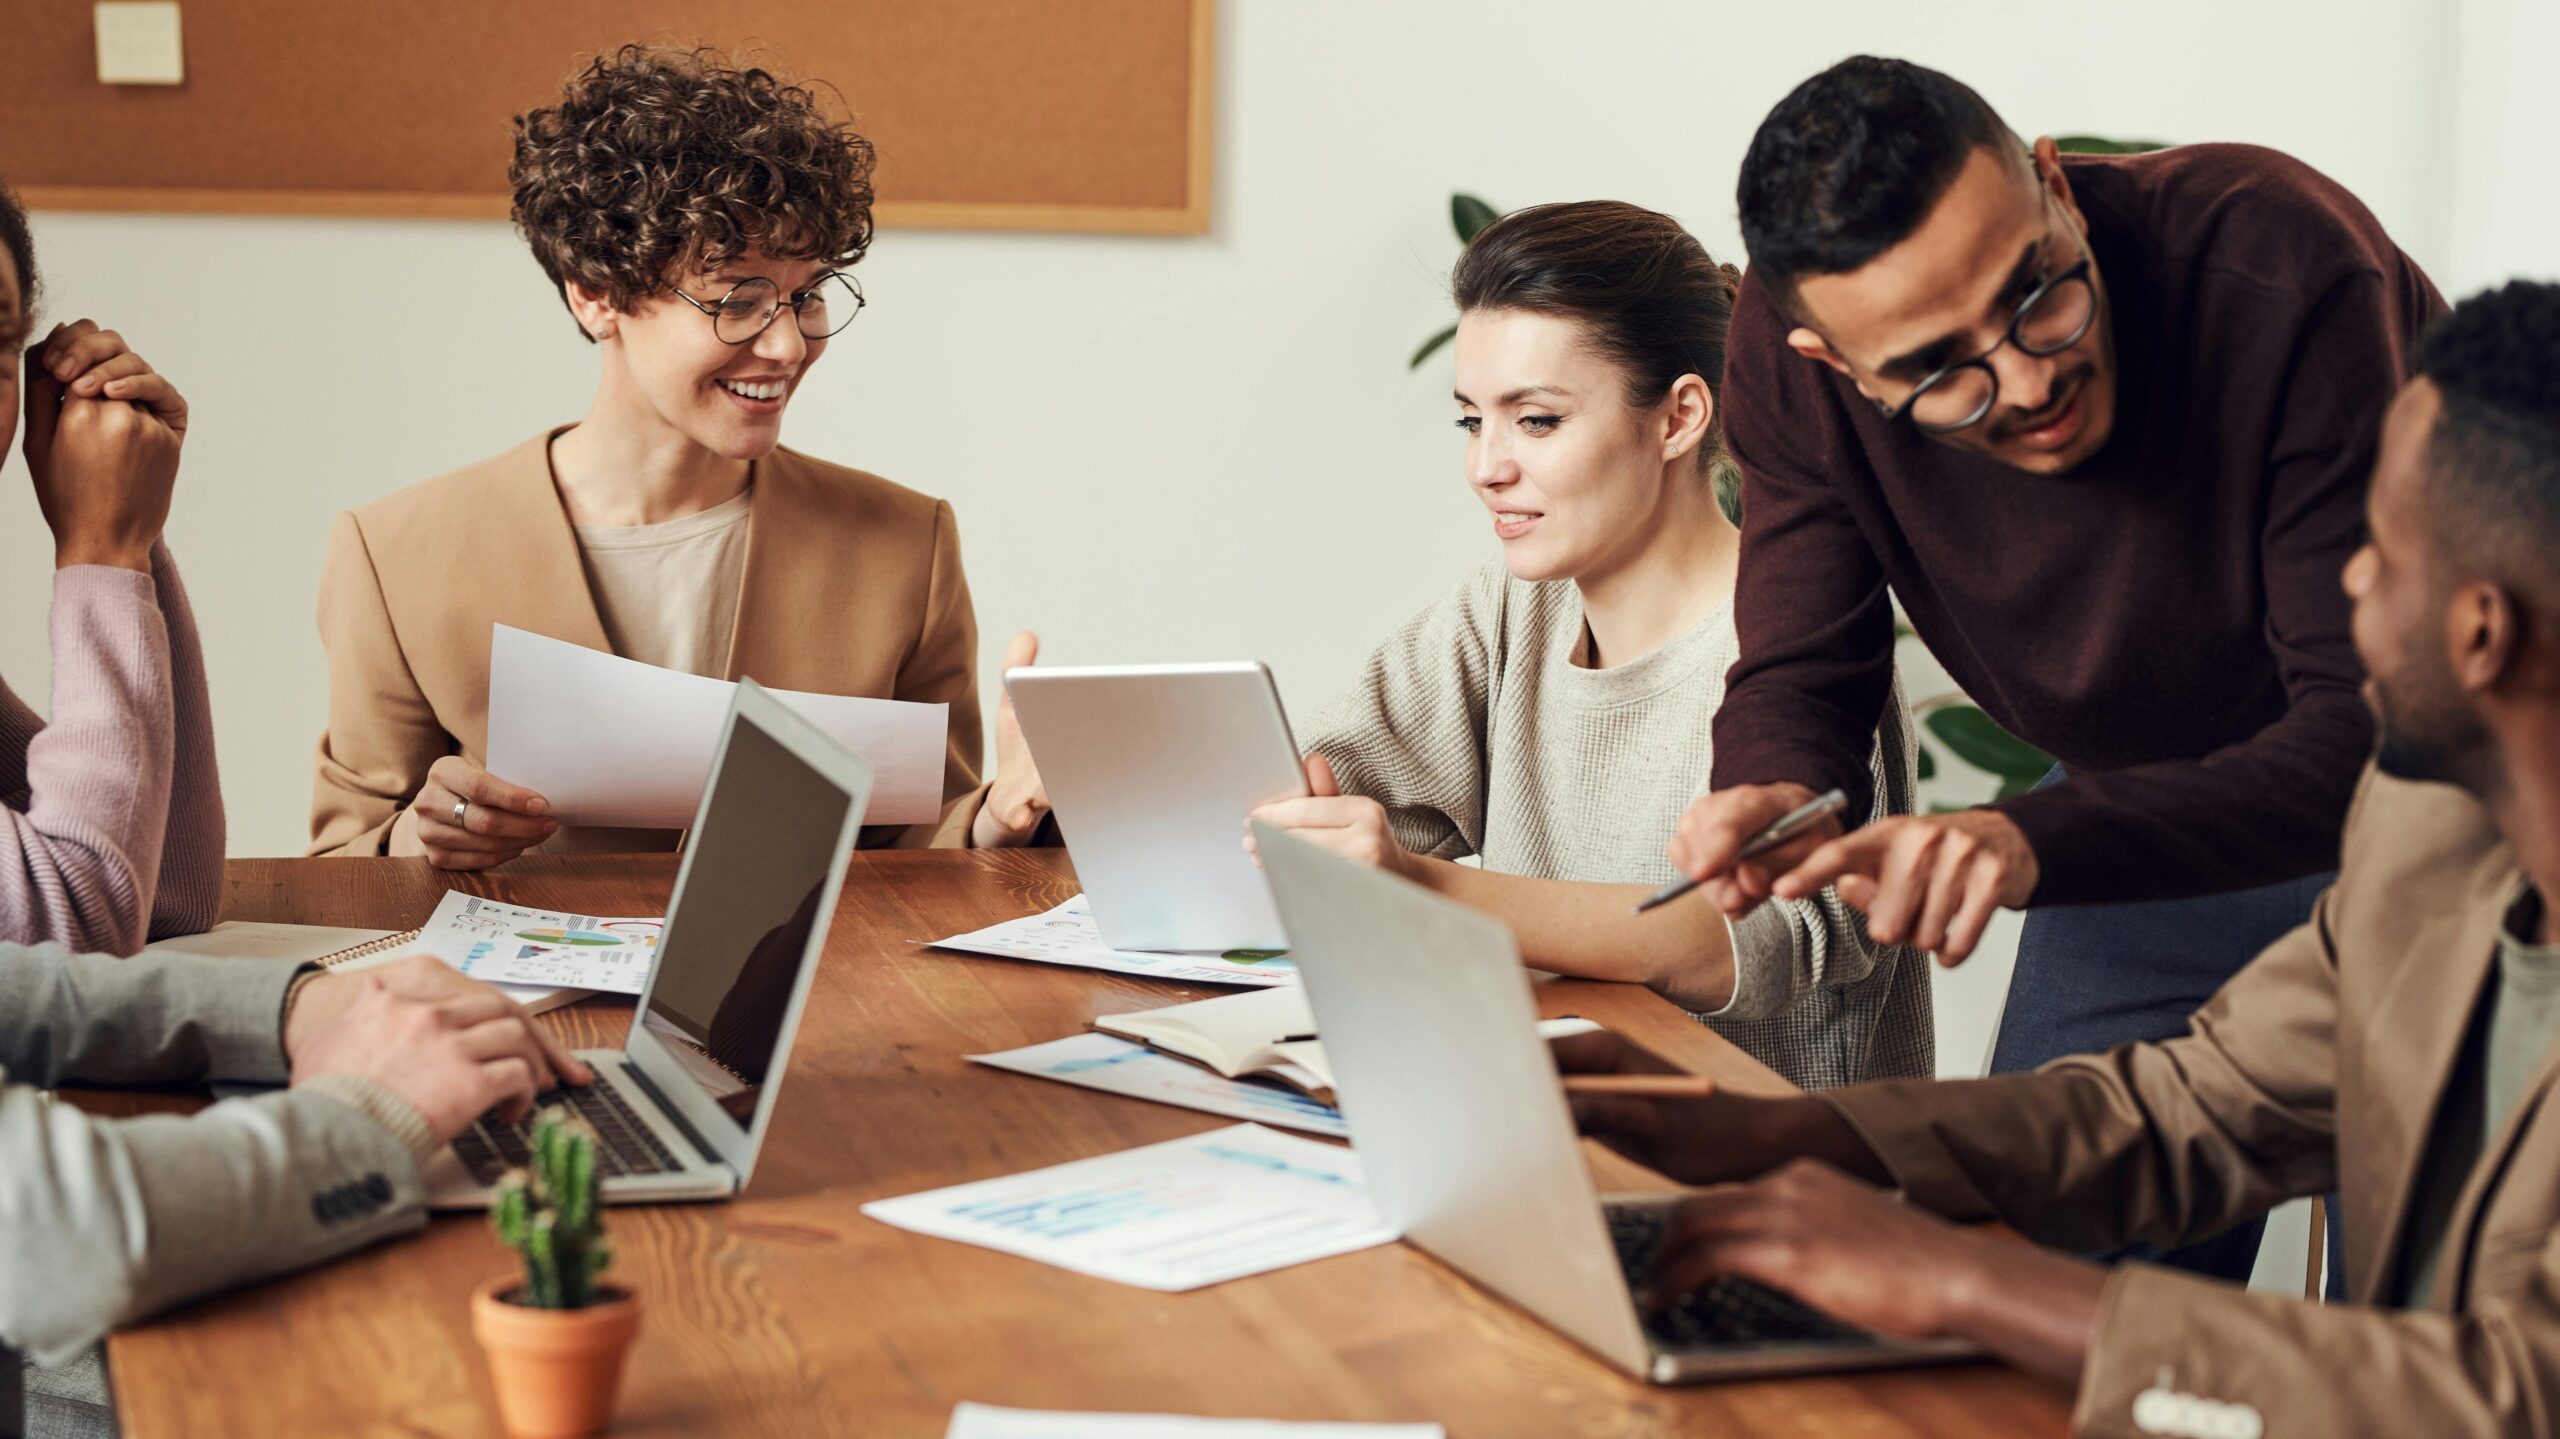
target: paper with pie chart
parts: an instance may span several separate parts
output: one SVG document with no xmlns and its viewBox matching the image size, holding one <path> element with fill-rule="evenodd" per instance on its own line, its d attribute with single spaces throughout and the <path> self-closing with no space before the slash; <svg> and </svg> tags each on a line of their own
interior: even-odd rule
<svg viewBox="0 0 2560 1439">
<path fill-rule="evenodd" d="M 467 975 L 490 983 L 640 993 L 646 985 L 665 921 L 657 917 L 605 917 L 548 911 L 457 892 L 447 892 L 422 931 L 419 943 Z"/>
</svg>

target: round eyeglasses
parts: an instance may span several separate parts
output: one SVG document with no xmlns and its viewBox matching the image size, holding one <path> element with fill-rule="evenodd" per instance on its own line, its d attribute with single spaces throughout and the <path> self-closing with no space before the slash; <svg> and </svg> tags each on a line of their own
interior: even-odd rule
<svg viewBox="0 0 2560 1439">
<path fill-rule="evenodd" d="M 1915 427 L 1928 434 L 1946 434 L 1968 429 L 1990 414 L 1998 401 L 1998 378 L 1989 361 L 2002 345 L 2012 345 L 2027 355 L 2044 358 L 2064 352 L 2080 341 L 2094 324 L 2097 311 L 2091 260 L 2085 253 L 2077 263 L 2037 285 L 2020 303 L 2000 340 L 1980 354 L 1938 369 L 1920 381 L 1898 406 L 1879 405 L 1887 422 L 1908 417 Z"/>
<path fill-rule="evenodd" d="M 672 292 L 712 320 L 716 336 L 727 345 L 744 345 L 757 339 L 773 322 L 786 305 L 793 310 L 800 333 L 808 340 L 822 340 L 839 333 L 857 317 L 866 300 L 852 276 L 840 272 L 831 274 L 786 300 L 777 284 L 760 276 L 739 282 L 719 300 L 706 303 L 670 285 Z"/>
</svg>

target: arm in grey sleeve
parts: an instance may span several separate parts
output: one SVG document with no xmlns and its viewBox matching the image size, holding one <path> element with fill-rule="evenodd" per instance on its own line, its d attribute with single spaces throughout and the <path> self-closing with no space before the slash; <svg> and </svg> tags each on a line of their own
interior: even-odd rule
<svg viewBox="0 0 2560 1439">
<path fill-rule="evenodd" d="M 22 1350 L 40 1363 L 62 1363 L 113 1327 L 205 1293 L 308 1266 L 424 1225 L 425 1197 L 417 1162 L 406 1145 L 362 1110 L 324 1092 L 306 1088 L 220 1103 L 200 1115 L 101 1120 L 0 1077 L 0 1346 Z"/>
<path fill-rule="evenodd" d="M 1867 980 L 1887 951 L 1867 936 L 1863 915 L 1842 902 L 1834 889 L 1827 887 L 1811 899 L 1766 901 L 1731 927 L 1735 968 L 1734 996 L 1714 1018 L 1769 1019 L 1794 1009 L 1803 994 L 1818 988 L 1845 988 Z M 1915 811 L 1916 743 L 1897 674 L 1890 692 L 1871 756 L 1872 798 L 1866 822 Z"/>
<path fill-rule="evenodd" d="M 212 1290 L 315 1263 L 423 1223 L 424 1195 L 410 1135 L 371 1117 L 360 1092 L 329 1083 L 217 1105 L 199 1115 L 104 1120 L 9 1081 L 126 1083 L 212 1078 L 282 1080 L 286 1071 L 279 1024 L 286 991 L 300 967 L 289 963 L 77 956 L 55 948 L 0 947 L 0 1343 L 51 1363 L 67 1358 L 113 1325 Z"/>
<path fill-rule="evenodd" d="M 281 1030 L 285 994 L 302 967 L 291 962 L 143 955 L 130 959 L 74 954 L 58 946 L 0 946 L 0 1065 L 23 1081 L 50 1088 L 65 1083 L 116 1085 L 229 1079 L 280 1084 L 288 1077 Z"/>
<path fill-rule="evenodd" d="M 1468 577 L 1455 591 L 1416 615 L 1372 652 L 1357 683 L 1318 712 L 1297 735 L 1304 751 L 1325 756 L 1345 793 L 1373 798 L 1386 809 L 1397 840 L 1408 852 L 1447 860 L 1481 851 L 1487 779 L 1486 739 L 1492 686 L 1502 638 L 1504 575 L 1498 562 Z"/>
</svg>

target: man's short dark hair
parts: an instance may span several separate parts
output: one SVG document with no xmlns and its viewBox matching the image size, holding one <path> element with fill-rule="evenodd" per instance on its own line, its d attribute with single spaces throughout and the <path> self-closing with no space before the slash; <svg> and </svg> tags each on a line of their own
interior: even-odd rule
<svg viewBox="0 0 2560 1439">
<path fill-rule="evenodd" d="M 2459 556 L 2465 569 L 2530 593 L 2553 620 L 2560 617 L 2560 481 L 2560 284 L 2516 280 L 2468 298 L 2427 329 L 2417 347 L 2415 366 L 2440 392 L 2443 407 L 2428 443 L 2427 482 L 2431 528 L 2441 552 Z"/>
<path fill-rule="evenodd" d="M 1908 236 L 1925 218 L 1976 148 L 2018 148 L 2018 140 L 1977 92 L 1941 72 L 1898 60 L 1856 55 L 1803 82 L 1773 108 L 1752 139 L 1741 169 L 1737 197 L 1741 230 L 1753 271 L 1790 308 L 1799 277 L 1855 271 Z"/>
</svg>

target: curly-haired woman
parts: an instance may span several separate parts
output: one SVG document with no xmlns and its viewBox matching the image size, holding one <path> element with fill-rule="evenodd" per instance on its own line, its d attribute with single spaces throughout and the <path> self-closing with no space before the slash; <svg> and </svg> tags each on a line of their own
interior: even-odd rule
<svg viewBox="0 0 2560 1439">
<path fill-rule="evenodd" d="M 802 382 L 863 303 L 849 272 L 871 241 L 873 147 L 800 88 L 715 55 L 629 46 L 576 74 L 558 103 L 515 120 L 514 218 L 602 365 L 589 413 L 492 459 L 340 515 L 333 528 L 319 612 L 332 677 L 328 726 L 317 748 L 311 853 L 423 855 L 442 868 L 483 869 L 527 851 L 668 849 L 674 832 L 562 828 L 544 797 L 485 770 L 491 627 L 506 624 L 678 670 L 819 692 L 950 704 L 943 815 L 938 823 L 866 832 L 866 844 L 1020 843 L 1038 816 L 1033 803 L 981 785 L 975 623 L 948 503 L 779 446 L 783 414 Z"/>
</svg>

